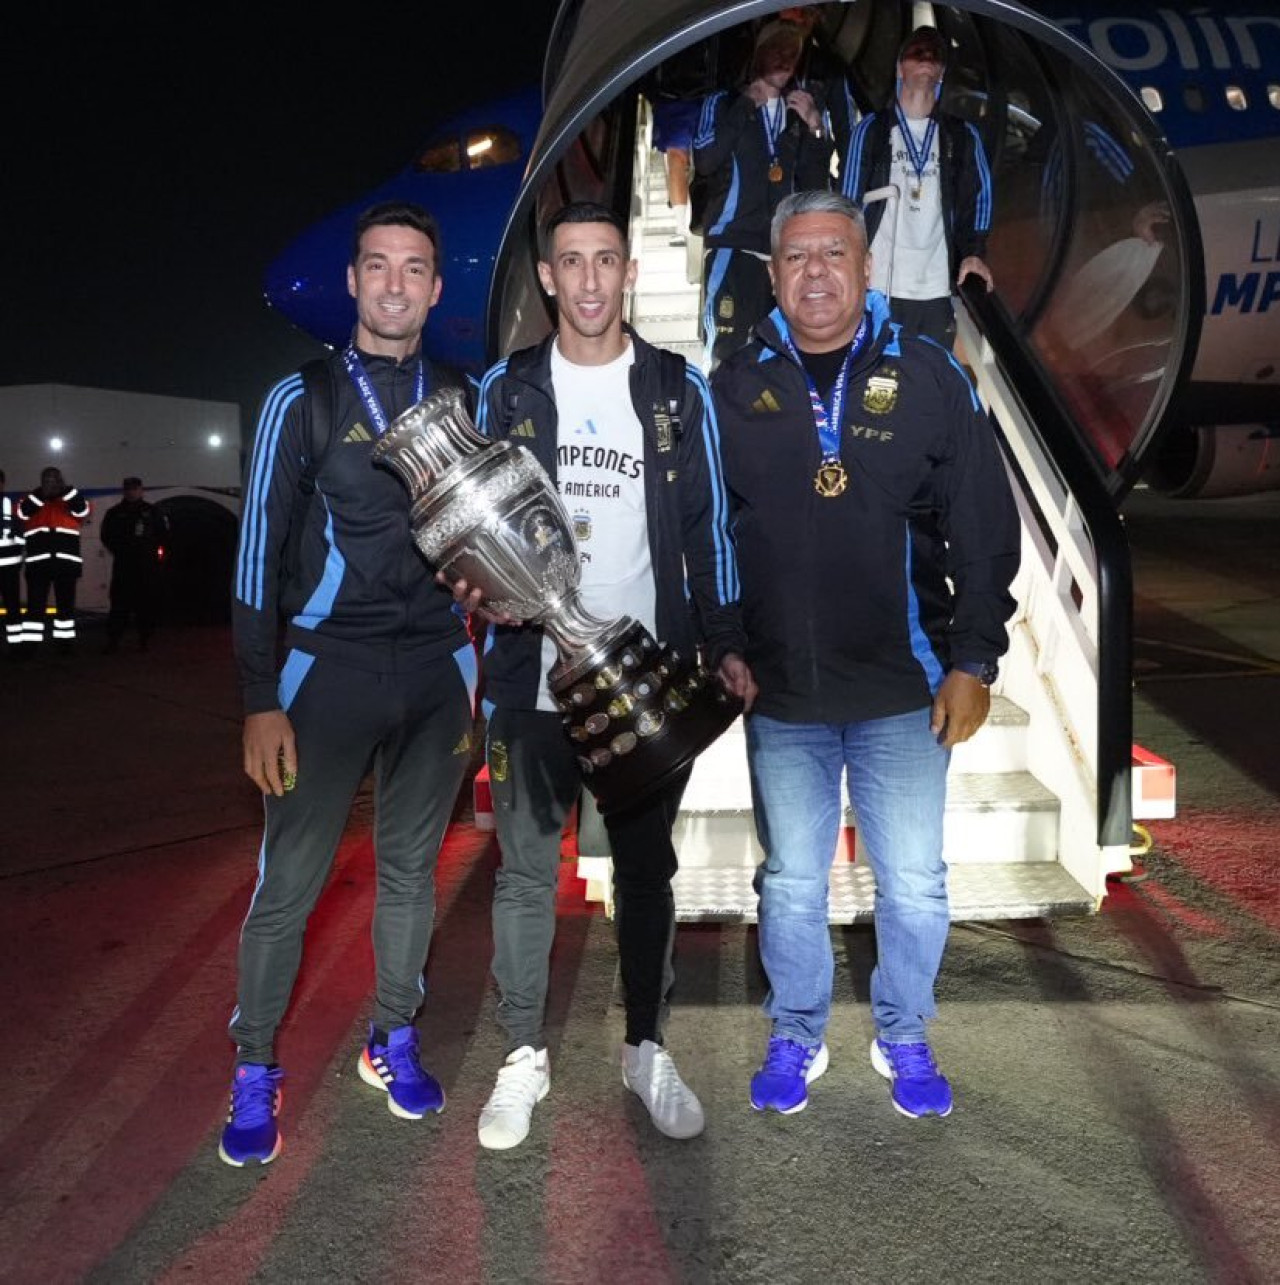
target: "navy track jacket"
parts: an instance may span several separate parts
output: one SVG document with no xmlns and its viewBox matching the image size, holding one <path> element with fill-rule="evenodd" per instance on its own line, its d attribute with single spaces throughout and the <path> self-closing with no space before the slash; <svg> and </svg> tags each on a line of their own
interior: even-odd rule
<svg viewBox="0 0 1280 1285">
<path fill-rule="evenodd" d="M 828 188 L 833 144 L 827 133 L 816 138 L 794 111 L 787 110 L 783 130 L 777 143 L 777 158 L 783 175 L 778 183 L 769 180 L 770 157 L 763 124 L 763 113 L 745 93 L 719 91 L 703 100 L 693 151 L 694 170 L 707 181 L 706 209 L 703 218 L 705 245 L 768 253 L 770 248 L 770 222 L 780 200 L 793 191 Z"/>
<path fill-rule="evenodd" d="M 786 722 L 843 723 L 892 716 L 927 707 L 952 662 L 993 662 L 1007 650 L 1006 623 L 1016 606 L 1009 590 L 1020 561 L 1020 526 L 995 434 L 965 374 L 951 354 L 930 340 L 899 335 L 880 293 L 867 294 L 875 337 L 852 363 L 839 451 L 850 480 L 836 499 L 819 495 L 813 484 L 821 456 L 805 373 L 782 341 L 787 323 L 778 309 L 756 328 L 754 340 L 724 361 L 712 378 L 742 578 L 748 661 L 761 690 L 754 710 Z"/>
<path fill-rule="evenodd" d="M 727 652 L 743 652 L 737 560 L 728 528 L 728 500 L 721 468 L 718 429 L 703 375 L 687 365 L 682 388 L 671 389 L 663 379 L 664 359 L 671 360 L 629 330 L 636 355 L 629 375 L 632 401 L 643 428 L 646 507 L 649 543 L 656 589 L 656 624 L 659 640 L 690 656 L 699 646 L 704 663 L 713 668 Z M 481 381 L 479 426 L 488 436 L 503 440 L 519 429 L 515 440 L 530 450 L 554 482 L 557 475 L 557 413 L 553 398 L 550 358 L 553 336 L 535 346 L 520 351 L 493 366 Z M 535 709 L 540 676 L 542 630 L 530 627 L 496 627 L 483 665 L 486 700 L 504 708 Z"/>
<path fill-rule="evenodd" d="M 312 425 L 300 373 L 276 383 L 263 402 L 245 474 L 242 519 L 233 594 L 233 640 L 247 714 L 279 708 L 277 646 L 281 615 L 287 620 L 287 646 L 371 672 L 394 673 L 423 666 L 462 647 L 469 639 L 464 619 L 455 612 L 451 591 L 434 582 L 434 573 L 411 540 L 409 493 L 397 476 L 369 458 L 378 435 L 347 373 L 340 352 L 328 357 L 332 402 L 328 442 L 312 444 Z M 359 353 L 389 422 L 413 405 L 417 357 L 401 362 Z M 457 380 L 428 362 L 425 368 L 427 394 Z M 314 495 L 306 495 L 306 476 L 314 470 Z M 297 552 L 292 566 L 286 549 Z"/>
</svg>

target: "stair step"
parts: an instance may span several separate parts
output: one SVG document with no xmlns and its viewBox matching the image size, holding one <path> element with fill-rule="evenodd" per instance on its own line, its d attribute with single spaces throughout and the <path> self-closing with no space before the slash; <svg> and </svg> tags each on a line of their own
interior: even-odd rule
<svg viewBox="0 0 1280 1285">
<path fill-rule="evenodd" d="M 683 291 L 646 292 L 637 296 L 634 301 L 634 314 L 638 319 L 655 318 L 676 318 L 696 321 L 699 293 L 696 288 L 686 287 Z"/>
<path fill-rule="evenodd" d="M 636 327 L 639 332 L 648 342 L 669 348 L 679 341 L 697 341 L 697 326 L 696 319 L 677 317 L 673 318 L 648 319 Z"/>
<path fill-rule="evenodd" d="M 1027 764 L 1027 743 L 1029 720 L 1026 712 L 1008 698 L 998 695 L 993 697 L 988 721 L 977 735 L 952 752 L 951 781 L 968 774 L 1025 772 Z M 750 808 L 750 790 L 746 759 L 745 724 L 739 719 L 697 758 L 684 798 L 683 810 L 722 807 L 732 809 Z"/>
<path fill-rule="evenodd" d="M 944 822 L 943 855 L 949 865 L 998 862 L 1005 864 L 1050 863 L 1056 860 L 1060 801 L 1029 773 L 950 773 Z M 756 841 L 749 786 L 729 798 L 719 795 L 712 806 L 686 795 L 673 827 L 673 838 L 684 868 L 754 867 L 763 857 Z M 866 859 L 854 813 L 846 806 L 844 824 L 853 831 L 856 856 Z"/>
<path fill-rule="evenodd" d="M 1093 913 L 1097 902 L 1056 862 L 1030 864 L 976 863 L 952 868 L 947 875 L 952 922 L 976 921 Z M 752 885 L 752 869 L 690 870 L 682 868 L 672 881 L 678 922 L 718 921 L 757 922 L 757 898 Z M 870 923 L 873 918 L 875 881 L 868 866 L 859 863 L 834 865 L 830 881 L 829 922 L 835 924 Z"/>
</svg>

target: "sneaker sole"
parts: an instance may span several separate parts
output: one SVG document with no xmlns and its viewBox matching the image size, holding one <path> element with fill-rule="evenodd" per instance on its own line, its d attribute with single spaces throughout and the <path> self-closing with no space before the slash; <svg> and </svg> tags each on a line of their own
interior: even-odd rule
<svg viewBox="0 0 1280 1285">
<path fill-rule="evenodd" d="M 871 1046 L 871 1062 L 874 1070 L 892 1084 L 894 1077 L 891 1067 L 880 1051 L 878 1041 L 873 1039 Z M 940 1112 L 930 1110 L 918 1113 L 911 1112 L 905 1108 L 891 1094 L 891 1103 L 895 1110 L 905 1117 L 911 1119 L 922 1119 L 934 1114 L 940 1118 L 944 1118 L 950 1115 L 954 1107 L 954 1103 L 948 1106 L 946 1110 Z"/>
<path fill-rule="evenodd" d="M 805 1082 L 806 1088 L 823 1075 L 828 1068 L 829 1062 L 829 1052 L 824 1042 L 805 1076 Z M 768 1104 L 761 1106 L 751 1099 L 751 1107 L 757 1111 L 764 1111 L 773 1110 L 780 1114 L 786 1115 L 795 1114 L 805 1109 L 808 1104 L 808 1092 L 800 1102 L 793 1106 L 785 1108 L 779 1108 Z"/>
<path fill-rule="evenodd" d="M 399 1118 L 411 1120 L 423 1119 L 428 1114 L 438 1114 L 443 1111 L 445 1104 L 443 1090 L 441 1106 L 417 1113 L 413 1113 L 399 1105 L 391 1095 L 388 1087 L 376 1071 L 368 1064 L 366 1056 L 363 1051 L 358 1060 L 358 1072 L 361 1079 L 367 1084 L 387 1094 L 388 1111 Z"/>
<path fill-rule="evenodd" d="M 279 1156 L 283 1148 L 283 1136 L 278 1133 L 275 1147 L 271 1154 L 264 1158 L 252 1157 L 241 1160 L 236 1160 L 227 1153 L 220 1142 L 218 1152 L 220 1160 L 233 1167 L 241 1168 L 250 1165 L 265 1165 L 270 1163 Z"/>
</svg>

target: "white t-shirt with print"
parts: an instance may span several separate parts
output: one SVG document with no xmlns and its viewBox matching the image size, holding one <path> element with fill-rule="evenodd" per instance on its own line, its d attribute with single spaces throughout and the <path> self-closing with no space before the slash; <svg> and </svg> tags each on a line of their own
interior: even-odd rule
<svg viewBox="0 0 1280 1285">
<path fill-rule="evenodd" d="M 901 194 L 896 203 L 890 197 L 872 243 L 872 288 L 897 298 L 924 300 L 947 297 L 952 293 L 940 189 L 938 136 L 936 130 L 922 175 L 918 176 L 899 128 L 895 123 L 890 136 L 891 160 L 890 182 L 897 185 Z M 907 120 L 918 150 L 923 146 L 930 120 Z"/>
<path fill-rule="evenodd" d="M 551 374 L 558 421 L 557 488 L 577 540 L 581 566 L 580 589 L 585 609 L 605 622 L 628 615 L 656 635 L 656 601 L 648 536 L 645 497 L 643 428 L 631 401 L 629 375 L 636 356 L 629 341 L 625 353 L 605 365 L 582 366 L 564 359 L 556 342 L 551 351 Z M 544 638 L 538 709 L 557 709 L 545 675 L 559 657 L 551 638 Z"/>
</svg>

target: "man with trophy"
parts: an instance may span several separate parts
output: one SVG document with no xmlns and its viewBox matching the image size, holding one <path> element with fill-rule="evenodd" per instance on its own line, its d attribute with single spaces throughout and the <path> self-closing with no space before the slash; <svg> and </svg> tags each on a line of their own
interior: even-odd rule
<svg viewBox="0 0 1280 1285">
<path fill-rule="evenodd" d="M 892 1105 L 907 1117 L 950 1114 L 953 1091 L 934 1058 L 925 1029 L 935 1010 L 933 988 L 949 929 L 943 825 L 949 752 L 983 725 L 1015 602 L 1009 590 L 1019 564 L 1020 528 L 996 436 L 961 366 L 937 343 L 908 335 L 890 321 L 885 297 L 868 289 L 871 263 L 862 211 L 842 194 L 814 191 L 784 197 L 773 219 L 771 273 L 778 305 L 747 346 L 725 360 L 712 380 L 741 567 L 748 661 L 759 688 L 746 732 L 757 831 L 765 857 L 757 872 L 760 952 L 770 988 L 764 1007 L 771 1024 L 767 1053 L 749 1088 L 754 1108 L 792 1114 L 806 1105 L 809 1084 L 825 1071 L 833 976 L 827 885 L 842 818 L 843 777 L 875 880 L 876 965 L 870 981 L 873 1068 L 890 1081 Z"/>
<path fill-rule="evenodd" d="M 566 713 L 578 698 L 591 702 L 590 684 L 573 685 L 551 633 L 508 611 L 481 610 L 494 624 L 484 661 L 487 757 L 501 857 L 493 908 L 498 1017 L 507 1037 L 508 1055 L 478 1122 L 479 1141 L 490 1150 L 515 1147 L 527 1136 L 534 1108 L 551 1087 L 544 1019 L 563 827 L 593 763 L 623 765 L 664 717 L 675 723 L 699 697 L 697 674 L 668 688 L 663 703 L 627 726 L 637 695 L 700 652 L 712 685 L 735 700 L 729 720 L 753 695 L 738 608 L 737 573 L 714 421 L 704 379 L 677 355 L 649 346 L 623 323 L 624 295 L 636 278 L 624 221 L 604 206 L 575 202 L 552 215 L 540 236 L 538 272 L 558 312 L 558 329 L 539 345 L 514 353 L 488 371 L 481 385 L 480 427 L 489 437 L 521 445 L 545 468 L 571 522 L 581 600 L 592 616 L 637 621 L 641 645 L 624 647 L 619 666 L 605 666 L 598 687 L 635 657 L 654 672 L 566 732 Z M 675 854 L 670 833 L 691 768 L 685 760 L 634 799 L 598 797 L 613 856 L 616 924 L 626 1015 L 621 1068 L 623 1083 L 640 1097 L 658 1130 L 672 1138 L 693 1138 L 704 1129 L 703 1107 L 681 1077 L 663 1039 L 673 972 Z M 476 611 L 480 592 L 464 577 L 449 580 L 460 602 Z M 593 723 L 603 729 L 612 717 L 613 739 L 592 750 Z M 644 654 L 654 638 L 664 640 L 660 656 Z"/>
<path fill-rule="evenodd" d="M 411 541 L 409 497 L 399 479 L 373 462 L 375 444 L 397 416 L 442 387 L 467 388 L 462 374 L 423 359 L 421 332 L 441 291 L 439 233 L 434 219 L 416 204 L 388 203 L 368 209 L 357 222 L 347 281 L 357 318 L 349 346 L 277 383 L 264 400 L 246 473 L 233 605 L 233 634 L 246 714 L 243 735 L 244 769 L 265 796 L 265 826 L 253 896 L 240 938 L 238 1002 L 229 1025 L 236 1047 L 229 1118 L 221 1136 L 220 1157 L 230 1165 L 265 1164 L 278 1155 L 282 1071 L 275 1061 L 275 1042 L 298 972 L 306 923 L 326 880 L 358 788 L 372 765 L 376 787 L 375 852 L 378 888 L 373 923 L 376 986 L 370 1033 L 357 1065 L 362 1080 L 383 1092 L 393 1115 L 414 1120 L 443 1108 L 442 1086 L 421 1066 L 414 1018 L 424 998 L 423 973 L 433 928 L 435 860 L 470 758 L 477 662 L 468 628 Z M 280 617 L 286 621 L 286 657 L 277 663 Z"/>
</svg>

